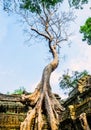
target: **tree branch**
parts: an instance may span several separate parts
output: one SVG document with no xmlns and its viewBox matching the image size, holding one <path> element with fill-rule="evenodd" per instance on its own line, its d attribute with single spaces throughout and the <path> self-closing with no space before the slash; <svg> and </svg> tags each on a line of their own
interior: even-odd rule
<svg viewBox="0 0 91 130">
<path fill-rule="evenodd" d="M 46 39 L 50 40 L 50 36 L 49 38 L 48 35 L 45 34 L 40 32 L 36 29 L 32 27 L 31 26 L 31 30 L 35 31 L 35 32 L 41 36 L 45 37 Z"/>
</svg>

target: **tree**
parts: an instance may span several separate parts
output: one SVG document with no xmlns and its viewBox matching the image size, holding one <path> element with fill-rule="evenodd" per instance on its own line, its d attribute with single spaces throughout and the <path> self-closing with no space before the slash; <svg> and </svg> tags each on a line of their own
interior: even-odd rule
<svg viewBox="0 0 91 130">
<path fill-rule="evenodd" d="M 83 26 L 80 27 L 80 33 L 83 33 L 83 38 L 82 39 L 83 41 L 87 41 L 87 44 L 90 45 L 91 45 L 91 17 L 89 17 L 86 21 Z M 69 0 L 69 3 L 71 7 L 75 7 L 76 9 L 80 8 L 83 9 L 83 5 L 88 3 L 90 1 L 88 0 L 70 0 L 72 1 Z"/>
<path fill-rule="evenodd" d="M 91 45 L 91 17 L 89 17 L 86 21 L 84 25 L 80 27 L 80 32 L 83 33 L 83 39 L 81 40 L 86 41 L 87 41 L 88 45 Z"/>
<path fill-rule="evenodd" d="M 11 94 L 16 94 L 20 95 L 24 93 L 26 91 L 24 87 L 20 87 L 19 89 L 13 90 L 15 91 Z"/>
<path fill-rule="evenodd" d="M 71 88 L 72 89 L 76 87 L 78 83 L 80 78 L 82 78 L 88 75 L 88 72 L 85 70 L 81 72 L 75 71 L 71 73 L 73 74 L 69 74 L 69 72 L 66 72 L 66 73 L 61 76 L 63 77 L 60 77 L 60 81 L 59 84 L 61 89 L 70 89 Z"/>
<path fill-rule="evenodd" d="M 62 112 L 64 109 L 61 105 L 59 101 L 53 93 L 52 94 L 50 83 L 50 77 L 52 72 L 57 68 L 59 63 L 59 59 L 58 54 L 59 54 L 59 50 L 61 47 L 63 42 L 68 40 L 68 38 L 70 34 L 67 33 L 69 23 L 74 19 L 71 13 L 67 13 L 60 11 L 61 3 L 64 1 L 62 0 L 15 0 L 5 0 L 7 1 L 3 1 L 4 9 L 6 11 L 14 11 L 18 14 L 22 16 L 24 21 L 27 23 L 29 30 L 30 28 L 32 32 L 30 32 L 30 38 L 36 37 L 40 39 L 41 38 L 46 42 L 48 49 L 49 47 L 49 52 L 52 54 L 53 60 L 44 68 L 41 80 L 35 90 L 31 95 L 23 95 L 22 98 L 22 102 L 27 103 L 32 107 L 32 108 L 33 109 L 28 111 L 26 119 L 22 123 L 20 129 L 21 130 L 33 130 L 31 129 L 41 130 L 45 127 L 46 123 L 48 124 L 48 128 L 45 129 L 58 130 L 59 125 L 60 121 L 60 116 Z M 43 44 L 44 42 L 44 41 L 42 42 Z"/>
<path fill-rule="evenodd" d="M 86 4 L 90 1 L 88 0 L 67 0 L 69 1 L 69 5 L 72 7 L 76 7 L 74 8 L 79 9 L 79 8 L 83 9 L 82 5 L 83 7 L 83 4 Z"/>
</svg>

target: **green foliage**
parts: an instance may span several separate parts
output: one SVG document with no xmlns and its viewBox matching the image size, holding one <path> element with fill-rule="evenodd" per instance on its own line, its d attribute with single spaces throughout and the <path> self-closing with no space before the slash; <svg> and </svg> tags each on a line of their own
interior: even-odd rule
<svg viewBox="0 0 91 130">
<path fill-rule="evenodd" d="M 20 9 L 24 9 L 29 11 L 33 13 L 35 12 L 36 13 L 41 13 L 43 9 L 43 7 L 49 9 L 47 8 L 51 8 L 54 7 L 57 3 L 62 2 L 64 1 L 62 0 L 3 0 L 3 6 L 5 11 L 8 11 L 12 9 L 13 8 L 16 8 L 16 6 L 19 6 Z M 14 6 L 15 3 L 15 7 Z"/>
<path fill-rule="evenodd" d="M 84 25 L 80 27 L 80 32 L 83 33 L 83 39 L 81 40 L 86 41 L 87 41 L 88 45 L 91 45 L 91 17 L 89 17 L 86 21 Z M 71 7 L 73 6 L 78 9 L 79 8 L 83 9 L 82 5 L 85 4 L 86 4 L 91 0 L 69 0 L 69 3 Z"/>
<path fill-rule="evenodd" d="M 69 0 L 69 5 L 72 7 L 73 6 L 78 9 L 79 8 L 83 9 L 82 8 L 83 3 L 84 4 L 86 4 L 90 1 L 88 0 Z"/>
<path fill-rule="evenodd" d="M 83 39 L 81 40 L 86 41 L 87 41 L 88 44 L 91 45 L 91 17 L 89 17 L 86 21 L 84 25 L 80 27 L 80 32 L 83 33 Z"/>
<path fill-rule="evenodd" d="M 20 87 L 19 89 L 14 90 L 13 94 L 18 94 L 19 95 L 24 94 L 22 93 L 26 90 L 25 89 L 24 87 Z"/>
<path fill-rule="evenodd" d="M 88 73 L 85 69 L 84 71 L 80 72 L 76 71 L 73 72 L 71 76 L 67 71 L 65 74 L 64 73 L 60 79 L 60 81 L 59 85 L 61 89 L 75 88 L 77 85 L 79 79 L 89 74 Z"/>
<path fill-rule="evenodd" d="M 49 8 L 55 6 L 55 4 L 59 3 L 57 2 L 61 2 L 64 0 L 20 0 L 22 1 L 21 8 L 29 10 L 33 13 L 33 12 L 40 13 L 41 13 L 42 9 L 41 6 L 43 6 L 45 8 Z"/>
</svg>

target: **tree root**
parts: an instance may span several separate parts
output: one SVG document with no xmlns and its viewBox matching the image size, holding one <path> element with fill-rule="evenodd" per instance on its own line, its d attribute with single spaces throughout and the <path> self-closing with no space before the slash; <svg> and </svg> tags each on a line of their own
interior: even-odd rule
<svg viewBox="0 0 91 130">
<path fill-rule="evenodd" d="M 54 94 L 53 95 L 51 91 L 44 89 L 46 90 L 41 90 L 41 84 L 39 88 L 38 86 L 37 89 L 30 95 L 26 95 L 24 96 L 23 94 L 23 101 L 29 102 L 29 105 L 34 107 L 33 108 L 33 109 L 28 111 L 26 119 L 21 123 L 20 130 L 43 130 L 45 126 L 48 130 L 50 129 L 53 130 L 58 130 L 58 126 L 60 121 L 60 117 L 59 116 L 62 112 L 64 109 L 56 98 Z M 43 118 L 46 117 L 48 118 Z M 47 87 L 48 89 L 48 86 Z"/>
</svg>

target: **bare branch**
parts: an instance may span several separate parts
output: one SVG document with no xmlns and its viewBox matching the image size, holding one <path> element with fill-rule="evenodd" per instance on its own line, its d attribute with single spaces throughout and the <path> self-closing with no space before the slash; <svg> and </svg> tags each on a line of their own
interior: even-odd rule
<svg viewBox="0 0 91 130">
<path fill-rule="evenodd" d="M 41 16 L 41 14 L 38 14 L 41 20 L 43 25 L 44 25 L 46 21 L 45 21 L 44 17 Z"/>
<path fill-rule="evenodd" d="M 36 29 L 32 27 L 31 26 L 31 30 L 35 31 L 36 33 L 44 37 L 49 40 L 50 40 L 50 37 L 47 37 L 49 36 L 45 34 L 40 32 Z"/>
</svg>

